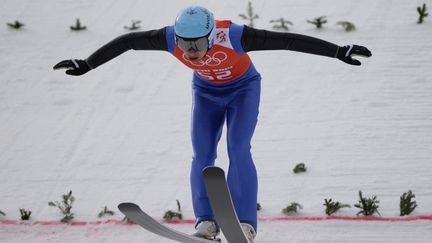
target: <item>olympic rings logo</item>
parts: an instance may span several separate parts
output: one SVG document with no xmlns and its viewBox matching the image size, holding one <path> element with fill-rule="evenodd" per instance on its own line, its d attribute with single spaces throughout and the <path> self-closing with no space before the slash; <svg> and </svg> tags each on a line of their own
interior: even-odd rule
<svg viewBox="0 0 432 243">
<path fill-rule="evenodd" d="M 183 54 L 182 58 L 194 66 L 200 66 L 198 67 L 205 66 L 217 66 L 219 65 L 226 60 L 227 60 L 228 57 L 226 53 L 221 51 L 216 51 L 212 56 L 208 55 L 203 59 L 205 60 L 201 60 L 197 62 L 193 62 L 188 59 L 184 53 Z"/>
</svg>

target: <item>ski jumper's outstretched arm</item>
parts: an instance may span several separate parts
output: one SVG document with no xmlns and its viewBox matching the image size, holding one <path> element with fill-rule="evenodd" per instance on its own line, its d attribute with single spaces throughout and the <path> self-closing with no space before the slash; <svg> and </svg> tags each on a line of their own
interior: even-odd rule
<svg viewBox="0 0 432 243">
<path fill-rule="evenodd" d="M 64 60 L 55 65 L 53 69 L 59 69 L 66 68 L 66 74 L 78 76 L 84 74 L 92 69 L 94 69 L 103 64 L 129 50 L 157 50 L 168 51 L 167 42 L 165 36 L 166 27 L 160 29 L 130 33 L 122 35 L 107 43 L 92 54 L 85 60 L 77 59 Z"/>
<path fill-rule="evenodd" d="M 285 33 L 263 30 L 252 28 L 245 25 L 242 35 L 242 47 L 245 52 L 265 50 L 288 50 L 312 54 L 336 58 L 346 63 L 353 65 L 361 65 L 360 61 L 352 58 L 353 55 L 369 57 L 373 54 L 365 47 L 357 45 L 349 45 L 341 47 L 335 44 L 316 38 L 304 35 L 289 33 Z"/>
</svg>

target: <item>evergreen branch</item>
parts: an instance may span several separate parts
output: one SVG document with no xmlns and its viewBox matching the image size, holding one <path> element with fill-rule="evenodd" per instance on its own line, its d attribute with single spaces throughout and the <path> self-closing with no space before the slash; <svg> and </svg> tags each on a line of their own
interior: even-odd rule
<svg viewBox="0 0 432 243">
<path fill-rule="evenodd" d="M 169 210 L 164 214 L 163 219 L 164 219 L 168 221 L 172 221 L 181 220 L 183 219 L 182 213 L 176 212 Z"/>
<path fill-rule="evenodd" d="M 124 223 L 129 224 L 133 224 L 134 222 L 130 220 L 130 219 L 125 216 L 122 220 Z"/>
<path fill-rule="evenodd" d="M 129 30 L 131 31 L 136 30 L 142 28 L 138 25 L 142 22 L 140 21 L 136 21 L 132 20 L 132 25 L 130 26 L 124 26 L 124 28 Z"/>
<path fill-rule="evenodd" d="M 304 163 L 300 163 L 298 164 L 297 164 L 293 170 L 293 171 L 295 174 L 302 173 L 306 172 L 307 170 Z"/>
<path fill-rule="evenodd" d="M 259 18 L 260 17 L 256 14 L 254 12 L 252 7 L 252 3 L 249 1 L 248 3 L 247 14 L 239 14 L 239 17 L 243 18 L 241 19 L 249 20 L 249 22 L 248 26 L 253 27 L 254 27 L 254 20 Z"/>
<path fill-rule="evenodd" d="M 400 198 L 400 216 L 410 215 L 415 209 L 418 206 L 415 200 L 414 202 L 413 199 L 415 196 L 410 189 L 408 192 L 404 193 L 403 194 Z"/>
<path fill-rule="evenodd" d="M 104 217 L 105 216 L 112 216 L 114 215 L 114 211 L 108 209 L 106 205 L 102 210 L 101 213 L 100 211 L 97 217 L 100 218 Z"/>
<path fill-rule="evenodd" d="M 380 214 L 378 211 L 379 205 L 379 201 L 378 201 L 376 196 L 375 196 L 372 198 L 364 198 L 362 194 L 362 191 L 359 191 L 359 198 L 360 196 L 359 204 L 355 204 L 354 206 L 361 209 L 362 210 L 357 213 L 357 216 L 361 215 L 361 214 L 365 216 L 372 216 L 374 213 Z"/>
<path fill-rule="evenodd" d="M 179 212 L 181 212 L 181 205 L 179 200 L 176 200 L 178 211 Z"/>
<path fill-rule="evenodd" d="M 257 203 L 257 211 L 261 211 L 262 209 L 262 207 L 260 203 Z"/>
<path fill-rule="evenodd" d="M 61 203 L 57 201 L 54 202 L 52 201 L 47 204 L 52 207 L 57 207 L 61 212 L 64 216 L 61 221 L 62 222 L 68 222 L 74 218 L 74 214 L 71 212 L 73 201 L 74 203 L 75 199 L 72 194 L 72 191 L 69 191 L 69 193 L 64 195 L 62 195 L 62 199 L 63 199 Z"/>
<path fill-rule="evenodd" d="M 291 204 L 282 210 L 283 214 L 288 215 L 290 215 L 294 213 L 298 213 L 298 209 L 299 210 L 303 208 L 300 204 L 296 202 L 292 202 Z"/>
<path fill-rule="evenodd" d="M 429 14 L 427 12 L 427 8 L 425 2 L 421 7 L 417 7 L 417 11 L 419 15 L 419 18 L 417 23 L 420 24 L 424 22 L 424 18 L 426 18 Z"/>
<path fill-rule="evenodd" d="M 307 20 L 307 22 L 312 24 L 316 26 L 316 28 L 321 29 L 324 24 L 327 23 L 326 16 L 320 16 L 322 17 L 315 18 L 315 19 L 311 21 L 312 20 Z"/>
<path fill-rule="evenodd" d="M 178 212 L 176 212 L 169 210 L 164 214 L 163 219 L 165 219 L 167 221 L 173 221 L 182 220 L 183 218 L 183 216 L 181 212 L 181 206 L 179 200 L 176 200 Z"/>
<path fill-rule="evenodd" d="M 28 210 L 28 211 L 24 209 L 19 208 L 21 209 L 19 209 L 21 215 L 21 219 L 24 220 L 29 220 L 30 218 L 30 216 L 32 212 Z"/>
<path fill-rule="evenodd" d="M 355 30 L 356 28 L 354 24 L 348 21 L 340 21 L 336 23 L 338 24 L 336 25 L 341 25 L 345 30 L 346 32 L 350 32 Z"/>
<path fill-rule="evenodd" d="M 333 202 L 332 199 L 325 199 L 325 203 L 322 205 L 326 206 L 325 213 L 330 216 L 342 208 L 351 207 L 351 206 L 347 204 L 343 204 L 339 202 Z"/>
<path fill-rule="evenodd" d="M 79 17 L 78 19 L 77 17 L 75 26 L 70 26 L 70 29 L 74 31 L 78 31 L 85 30 L 86 28 L 86 26 L 83 26 L 81 23 Z"/>
<path fill-rule="evenodd" d="M 25 25 L 17 20 L 13 23 L 7 23 L 8 26 L 15 29 L 19 29 L 23 27 Z"/>
<path fill-rule="evenodd" d="M 283 29 L 287 31 L 289 30 L 289 29 L 287 25 L 290 24 L 288 25 L 292 25 L 294 24 L 290 21 L 285 20 L 284 18 L 281 18 L 277 20 L 271 20 L 270 23 L 279 23 L 272 26 L 274 27 L 272 28 L 277 29 Z"/>
</svg>

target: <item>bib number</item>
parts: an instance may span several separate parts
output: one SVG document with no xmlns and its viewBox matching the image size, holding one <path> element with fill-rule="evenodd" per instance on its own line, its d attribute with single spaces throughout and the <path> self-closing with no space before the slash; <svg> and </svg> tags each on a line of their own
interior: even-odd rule
<svg viewBox="0 0 432 243">
<path fill-rule="evenodd" d="M 207 80 L 212 81 L 216 81 L 214 80 L 221 81 L 228 80 L 232 78 L 232 74 L 230 70 L 217 71 L 209 70 L 200 70 L 196 71 L 198 74 L 198 75 Z"/>
</svg>

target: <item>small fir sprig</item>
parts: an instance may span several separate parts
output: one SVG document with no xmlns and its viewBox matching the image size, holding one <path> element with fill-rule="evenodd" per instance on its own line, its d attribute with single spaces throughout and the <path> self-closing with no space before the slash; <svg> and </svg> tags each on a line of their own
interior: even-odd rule
<svg viewBox="0 0 432 243">
<path fill-rule="evenodd" d="M 133 221 L 132 221 L 128 218 L 126 216 L 122 219 L 123 223 L 128 224 L 133 224 Z"/>
<path fill-rule="evenodd" d="M 131 31 L 136 30 L 142 28 L 138 25 L 142 22 L 138 20 L 139 21 L 136 21 L 132 20 L 132 22 L 131 26 L 124 26 L 124 28 Z"/>
<path fill-rule="evenodd" d="M 348 21 L 340 21 L 336 23 L 338 24 L 336 25 L 341 25 L 344 29 L 346 32 L 350 32 L 355 30 L 356 28 L 354 24 Z"/>
<path fill-rule="evenodd" d="M 0 209 L 0 215 L 6 216 L 6 214 L 2 211 Z"/>
<path fill-rule="evenodd" d="M 254 20 L 259 18 L 259 15 L 255 14 L 252 7 L 252 3 L 249 1 L 248 3 L 247 14 L 239 14 L 239 18 L 240 17 L 245 20 L 248 20 L 249 22 L 248 26 L 253 27 L 254 27 Z"/>
<path fill-rule="evenodd" d="M 278 30 L 282 29 L 286 31 L 290 30 L 289 29 L 287 25 L 292 25 L 294 24 L 290 21 L 283 19 L 285 18 L 281 18 L 276 20 L 271 20 L 270 23 L 275 23 L 277 24 L 273 25 L 273 28 Z"/>
<path fill-rule="evenodd" d="M 181 205 L 179 200 L 176 200 L 178 212 L 181 212 Z"/>
<path fill-rule="evenodd" d="M 333 202 L 331 198 L 329 199 L 324 199 L 325 203 L 323 204 L 326 208 L 325 209 L 325 213 L 330 216 L 338 211 L 342 208 L 351 207 L 351 206 L 347 204 L 343 204 L 337 201 L 335 202 Z"/>
<path fill-rule="evenodd" d="M 298 164 L 294 167 L 293 172 L 296 174 L 303 173 L 307 171 L 307 169 L 305 165 L 305 163 L 300 163 Z"/>
<path fill-rule="evenodd" d="M 49 206 L 56 207 L 59 209 L 64 216 L 61 220 L 61 222 L 67 222 L 71 221 L 74 217 L 74 215 L 71 211 L 72 207 L 72 205 L 75 200 L 74 196 L 72 195 L 72 191 L 68 191 L 70 192 L 62 196 L 62 202 L 55 201 L 55 202 L 52 201 L 48 203 Z"/>
<path fill-rule="evenodd" d="M 426 4 L 422 4 L 424 5 L 417 7 L 417 11 L 419 15 L 419 18 L 417 23 L 420 24 L 424 22 L 424 18 L 426 18 L 429 14 L 427 13 L 427 9 Z"/>
<path fill-rule="evenodd" d="M 106 205 L 102 210 L 97 216 L 99 218 L 101 218 L 105 216 L 112 216 L 114 215 L 114 211 L 111 210 L 110 211 Z"/>
<path fill-rule="evenodd" d="M 180 200 L 176 200 L 177 206 L 178 211 L 176 212 L 169 210 L 164 214 L 163 219 L 165 219 L 167 221 L 171 221 L 182 220 L 183 218 L 183 216 L 181 212 L 181 205 L 179 201 Z"/>
<path fill-rule="evenodd" d="M 326 16 L 320 16 L 322 17 L 315 18 L 315 19 L 311 21 L 312 20 L 307 20 L 307 22 L 312 24 L 316 26 L 317 29 L 321 29 L 324 24 L 327 23 Z"/>
<path fill-rule="evenodd" d="M 16 29 L 20 29 L 25 25 L 17 20 L 15 22 L 11 23 L 7 23 L 7 25 L 11 28 Z"/>
<path fill-rule="evenodd" d="M 292 202 L 291 204 L 282 210 L 282 213 L 286 215 L 291 215 L 299 212 L 297 211 L 300 210 L 303 208 L 300 204 L 296 202 Z"/>
<path fill-rule="evenodd" d="M 21 216 L 21 220 L 29 220 L 32 212 L 29 210 L 21 209 L 21 208 L 19 209 Z"/>
<path fill-rule="evenodd" d="M 83 26 L 81 23 L 80 19 L 78 17 L 76 20 L 75 26 L 70 26 L 70 29 L 73 31 L 81 31 L 86 29 L 86 26 Z"/>
<path fill-rule="evenodd" d="M 165 219 L 167 221 L 173 221 L 182 220 L 183 218 L 182 213 L 176 212 L 169 210 L 164 214 L 163 219 Z"/>
<path fill-rule="evenodd" d="M 376 196 L 375 196 L 371 198 L 364 198 L 362 194 L 362 191 L 359 191 L 359 195 L 360 201 L 359 199 L 359 204 L 355 204 L 354 206 L 361 209 L 362 210 L 357 213 L 357 216 L 361 215 L 368 216 L 372 216 L 374 213 L 380 214 L 378 211 L 379 205 L 379 201 L 378 201 Z"/>
<path fill-rule="evenodd" d="M 418 206 L 415 200 L 414 202 L 413 199 L 415 196 L 410 189 L 408 192 L 404 193 L 403 194 L 400 198 L 400 216 L 410 215 L 415 209 Z"/>
</svg>

